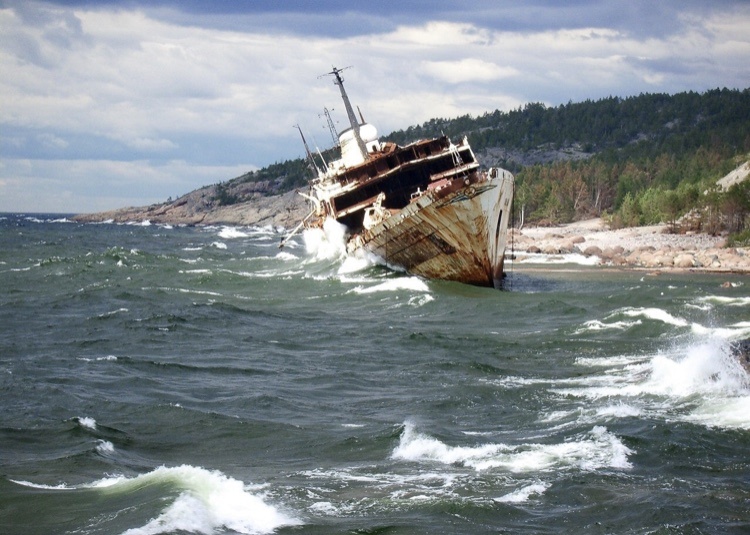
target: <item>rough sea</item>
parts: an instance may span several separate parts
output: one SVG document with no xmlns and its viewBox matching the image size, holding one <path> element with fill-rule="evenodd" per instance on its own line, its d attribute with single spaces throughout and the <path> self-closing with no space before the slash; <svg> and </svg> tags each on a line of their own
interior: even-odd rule
<svg viewBox="0 0 750 535">
<path fill-rule="evenodd" d="M 731 352 L 731 342 L 750 337 L 750 278 L 731 274 L 655 274 L 580 265 L 574 257 L 537 257 L 510 265 L 506 291 L 424 280 L 383 268 L 368 259 L 343 259 L 335 232 L 301 235 L 280 251 L 281 229 L 73 223 L 61 216 L 0 214 L 0 533 L 6 534 L 539 534 L 750 534 L 750 379 Z"/>
</svg>

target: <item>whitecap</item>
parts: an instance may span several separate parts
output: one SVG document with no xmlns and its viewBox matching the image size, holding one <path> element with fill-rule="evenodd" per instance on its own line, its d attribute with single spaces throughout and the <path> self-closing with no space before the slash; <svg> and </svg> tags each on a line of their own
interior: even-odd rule
<svg viewBox="0 0 750 535">
<path fill-rule="evenodd" d="M 119 308 L 119 309 L 112 311 L 104 313 L 98 315 L 99 318 L 104 318 L 116 315 L 116 314 L 129 312 L 129 309 L 125 308 Z"/>
<path fill-rule="evenodd" d="M 351 290 L 355 293 L 360 294 L 368 294 L 380 292 L 390 292 L 406 290 L 420 292 L 430 292 L 429 288 L 425 281 L 417 277 L 397 277 L 385 281 L 374 286 L 368 287 L 359 286 Z"/>
<path fill-rule="evenodd" d="M 290 253 L 285 251 L 281 251 L 274 257 L 276 258 L 285 261 L 295 260 L 299 258 L 293 254 Z"/>
<path fill-rule="evenodd" d="M 16 480 L 10 479 L 11 482 L 27 487 L 31 488 L 47 490 L 75 490 L 75 487 L 70 487 L 63 483 L 54 486 L 50 485 L 39 484 L 31 482 L 24 480 Z"/>
<path fill-rule="evenodd" d="M 583 326 L 575 331 L 574 334 L 582 334 L 586 332 L 593 332 L 609 330 L 618 330 L 622 331 L 638 325 L 642 325 L 642 320 L 628 321 L 617 321 L 610 323 L 606 323 L 600 320 L 590 320 L 592 321 L 585 322 Z"/>
<path fill-rule="evenodd" d="M 609 357 L 579 357 L 574 360 L 577 365 L 591 367 L 608 367 L 625 366 L 642 362 L 650 358 L 647 356 L 616 355 Z"/>
<path fill-rule="evenodd" d="M 418 296 L 414 296 L 409 299 L 408 304 L 409 305 L 417 308 L 423 306 L 428 303 L 434 301 L 435 298 L 431 295 L 427 294 L 423 294 Z"/>
<path fill-rule="evenodd" d="M 750 297 L 734 297 L 711 295 L 713 296 L 705 296 L 698 299 L 698 301 L 727 306 L 741 307 L 750 305 Z"/>
<path fill-rule="evenodd" d="M 601 426 L 594 427 L 591 432 L 572 440 L 556 444 L 543 444 L 531 443 L 514 446 L 503 444 L 487 444 L 476 446 L 449 446 L 434 438 L 417 432 L 413 424 L 407 423 L 397 446 L 390 456 L 394 459 L 416 462 L 438 462 L 444 464 L 458 464 L 478 470 L 501 469 L 513 472 L 534 473 L 547 470 L 573 468 L 589 471 L 605 468 L 626 469 L 631 467 L 628 457 L 633 451 L 628 448 L 614 435 Z"/>
<path fill-rule="evenodd" d="M 234 227 L 222 227 L 220 231 L 218 232 L 218 236 L 224 239 L 228 239 L 245 238 L 250 236 L 247 233 L 243 232 L 238 229 Z"/>
<path fill-rule="evenodd" d="M 520 503 L 528 501 L 531 496 L 537 496 L 541 495 L 550 487 L 550 483 L 538 482 L 521 488 L 494 500 L 501 503 Z"/>
<path fill-rule="evenodd" d="M 681 318 L 673 316 L 665 310 L 657 308 L 628 308 L 621 311 L 624 315 L 631 317 L 643 317 L 650 320 L 659 321 L 672 326 L 683 327 L 690 325 L 687 321 Z"/>
<path fill-rule="evenodd" d="M 608 417 L 636 416 L 644 412 L 670 420 L 677 419 L 699 423 L 709 426 L 750 429 L 750 377 L 733 351 L 731 343 L 728 339 L 719 337 L 705 338 L 700 341 L 674 347 L 670 352 L 660 352 L 638 362 L 609 369 L 605 374 L 578 380 L 578 388 L 553 388 L 557 394 L 595 399 L 617 398 L 634 400 L 600 408 L 597 415 Z M 591 365 L 591 360 L 579 359 L 578 364 Z M 558 381 L 557 384 L 566 383 L 573 385 L 575 381 Z M 611 364 L 623 364 L 614 359 Z"/>
<path fill-rule="evenodd" d="M 599 408 L 596 412 L 597 416 L 618 418 L 631 417 L 635 417 L 640 415 L 642 410 L 632 405 L 624 403 L 616 403 L 618 404 L 609 405 Z"/>
<path fill-rule="evenodd" d="M 339 510 L 331 502 L 325 501 L 327 502 L 318 502 L 314 503 L 310 506 L 310 510 L 318 514 L 322 514 L 328 516 L 335 516 L 339 514 Z"/>
<path fill-rule="evenodd" d="M 227 249 L 227 245 L 225 243 L 217 241 L 215 241 L 211 243 L 211 246 L 216 248 L 218 249 L 225 250 Z"/>
<path fill-rule="evenodd" d="M 98 453 L 105 455 L 109 454 L 114 453 L 115 449 L 113 444 L 111 442 L 101 439 L 97 443 L 96 449 Z"/>
<path fill-rule="evenodd" d="M 74 419 L 81 427 L 92 430 L 96 430 L 96 422 L 94 418 L 86 417 L 78 417 Z"/>
<path fill-rule="evenodd" d="M 685 417 L 686 420 L 702 424 L 708 427 L 714 427 L 750 430 L 750 394 L 731 398 L 713 398 L 705 400 L 702 404 Z"/>
<path fill-rule="evenodd" d="M 106 488 L 109 493 L 131 494 L 146 485 L 167 484 L 179 490 L 181 494 L 156 517 L 143 526 L 127 530 L 126 535 L 152 535 L 182 531 L 193 533 L 210 534 L 226 530 L 242 533 L 262 534 L 271 533 L 282 526 L 301 525 L 300 521 L 288 515 L 275 506 L 266 503 L 262 497 L 252 492 L 243 482 L 227 476 L 222 473 L 188 465 L 170 468 L 160 467 L 151 472 L 132 478 L 109 478 L 96 483 L 91 487 Z"/>
<path fill-rule="evenodd" d="M 142 526 L 126 530 L 123 535 L 152 535 L 172 533 L 180 531 L 210 535 L 225 530 L 246 534 L 269 534 L 283 526 L 301 525 L 300 521 L 282 511 L 279 507 L 266 503 L 261 495 L 255 493 L 241 481 L 229 477 L 218 471 L 212 471 L 188 465 L 170 468 L 160 467 L 148 473 L 131 478 L 120 476 L 107 477 L 89 484 L 70 486 L 63 484 L 54 486 L 42 485 L 20 480 L 12 480 L 18 484 L 38 489 L 57 490 L 98 489 L 110 495 L 114 494 L 131 495 L 146 487 L 167 486 L 178 491 L 179 495 L 164 508 L 158 516 Z M 172 491 L 167 490 L 164 500 L 172 500 Z"/>
</svg>

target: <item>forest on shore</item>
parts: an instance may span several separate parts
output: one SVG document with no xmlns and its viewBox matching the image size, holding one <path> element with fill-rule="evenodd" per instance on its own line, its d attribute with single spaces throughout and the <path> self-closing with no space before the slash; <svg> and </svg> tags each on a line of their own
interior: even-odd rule
<svg viewBox="0 0 750 535">
<path fill-rule="evenodd" d="M 697 214 L 688 220 L 694 228 L 684 229 L 714 233 L 728 230 L 741 243 L 750 239 L 750 179 L 723 190 L 716 185 L 717 180 L 750 159 L 750 90 L 713 89 L 703 93 L 645 94 L 624 98 L 614 97 L 550 107 L 534 102 L 508 112 L 496 111 L 477 116 L 466 115 L 450 119 L 433 119 L 421 125 L 390 133 L 382 138 L 402 145 L 418 139 L 446 135 L 456 140 L 466 135 L 483 167 L 502 166 L 516 175 L 515 217 L 517 221 L 539 224 L 560 224 L 592 217 L 605 217 L 613 227 L 647 225 L 661 222 L 672 223 L 690 213 Z M 263 193 L 271 195 L 306 186 L 311 176 L 305 161 L 300 158 L 273 164 L 216 186 L 214 200 L 219 206 L 245 202 L 249 183 L 263 184 Z"/>
</svg>

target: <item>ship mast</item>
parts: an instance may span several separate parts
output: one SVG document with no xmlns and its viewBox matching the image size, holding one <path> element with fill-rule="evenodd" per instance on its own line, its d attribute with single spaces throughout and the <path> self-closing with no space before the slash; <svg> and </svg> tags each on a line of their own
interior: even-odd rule
<svg viewBox="0 0 750 535">
<path fill-rule="evenodd" d="M 340 73 L 350 67 L 346 67 L 343 69 L 338 69 L 334 66 L 331 72 L 326 74 L 335 76 L 334 84 L 339 87 L 355 139 L 364 161 L 368 159 L 368 152 L 360 134 L 360 124 L 357 119 L 343 84 L 343 79 Z"/>
<path fill-rule="evenodd" d="M 293 126 L 299 131 L 305 149 L 309 167 L 311 171 L 317 172 L 318 177 L 324 173 L 319 169 L 309 148 L 301 128 L 298 124 Z"/>
<path fill-rule="evenodd" d="M 324 107 L 324 114 L 326 118 L 329 131 L 332 137 L 333 142 L 333 146 L 336 147 L 339 145 L 338 134 L 331 116 L 330 112 L 327 107 Z"/>
</svg>

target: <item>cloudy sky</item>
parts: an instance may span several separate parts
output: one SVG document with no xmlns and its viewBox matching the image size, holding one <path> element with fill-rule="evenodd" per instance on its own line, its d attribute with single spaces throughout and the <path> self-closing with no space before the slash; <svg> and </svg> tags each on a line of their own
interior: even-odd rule
<svg viewBox="0 0 750 535">
<path fill-rule="evenodd" d="M 554 106 L 567 102 L 644 93 L 750 87 L 750 3 L 746 0 L 533 0 L 367 0 L 49 0 L 0 0 L 0 212 L 86 212 L 159 202 L 275 162 L 304 155 L 294 124 L 323 149 L 332 143 L 320 115 L 327 106 L 341 129 L 347 121 L 331 77 L 318 78 L 333 66 L 346 67 L 345 82 L 352 101 L 383 134 L 439 117 L 513 109 L 532 101 Z"/>
</svg>

